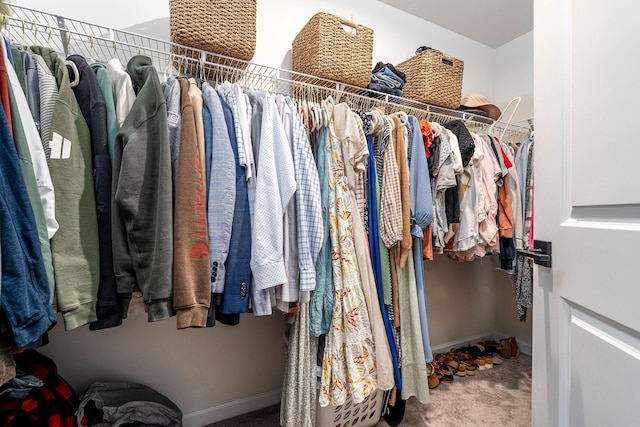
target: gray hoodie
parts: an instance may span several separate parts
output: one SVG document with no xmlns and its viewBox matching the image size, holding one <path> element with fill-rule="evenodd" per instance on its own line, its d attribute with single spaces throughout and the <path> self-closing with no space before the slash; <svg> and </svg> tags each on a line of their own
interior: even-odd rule
<svg viewBox="0 0 640 427">
<path fill-rule="evenodd" d="M 143 294 L 149 321 L 162 320 L 175 314 L 172 307 L 172 261 L 173 257 L 171 156 L 169 146 L 166 104 L 157 74 L 149 57 L 135 56 L 128 62 L 127 71 L 131 77 L 137 97 L 116 138 L 113 165 L 112 184 L 112 230 L 114 261 L 118 292 L 124 294 L 124 310 L 125 314 L 133 291 L 140 290 Z"/>
</svg>

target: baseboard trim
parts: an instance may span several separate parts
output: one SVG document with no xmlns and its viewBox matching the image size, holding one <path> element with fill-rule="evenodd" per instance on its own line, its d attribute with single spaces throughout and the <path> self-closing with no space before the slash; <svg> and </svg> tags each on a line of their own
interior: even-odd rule
<svg viewBox="0 0 640 427">
<path fill-rule="evenodd" d="M 189 413 L 183 416 L 183 427 L 200 427 L 226 419 L 251 412 L 257 410 L 279 403 L 281 400 L 282 389 L 275 390 L 217 405 L 212 407 Z"/>
<path fill-rule="evenodd" d="M 473 342 L 482 341 L 490 339 L 494 339 L 496 333 L 493 332 L 464 338 L 432 346 L 432 353 L 448 352 L 451 348 L 455 348 L 463 346 L 467 346 Z"/>
</svg>

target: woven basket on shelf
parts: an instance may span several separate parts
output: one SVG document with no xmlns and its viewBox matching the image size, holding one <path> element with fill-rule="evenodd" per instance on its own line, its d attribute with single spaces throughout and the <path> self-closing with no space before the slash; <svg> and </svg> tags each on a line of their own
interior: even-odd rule
<svg viewBox="0 0 640 427">
<path fill-rule="evenodd" d="M 370 82 L 373 50 L 373 30 L 328 13 L 321 12 L 314 15 L 295 38 L 292 44 L 292 67 L 293 71 L 353 85 L 361 87 L 365 87 Z"/>
<path fill-rule="evenodd" d="M 255 53 L 256 39 L 256 0 L 237 0 L 233 1 L 217 0 L 170 0 L 170 25 L 171 41 L 178 44 L 249 62 Z M 199 59 L 199 55 L 184 50 L 179 48 L 174 48 L 173 53 Z M 207 55 L 207 61 L 219 63 L 228 61 L 212 55 Z M 246 69 L 246 63 L 239 61 L 233 65 Z"/>
<path fill-rule="evenodd" d="M 461 99 L 464 62 L 434 49 L 428 49 L 397 65 L 396 68 L 406 74 L 406 83 L 403 89 L 404 97 L 421 102 L 451 109 L 455 109 L 459 107 Z"/>
</svg>

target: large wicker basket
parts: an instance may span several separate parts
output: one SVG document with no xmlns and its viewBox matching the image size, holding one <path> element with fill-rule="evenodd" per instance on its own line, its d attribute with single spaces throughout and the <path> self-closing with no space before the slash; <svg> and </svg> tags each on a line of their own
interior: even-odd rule
<svg viewBox="0 0 640 427">
<path fill-rule="evenodd" d="M 458 108 L 461 100 L 464 62 L 434 49 L 428 49 L 397 65 L 396 68 L 406 74 L 406 83 L 404 87 L 404 97 L 425 103 L 452 109 Z"/>
<path fill-rule="evenodd" d="M 361 25 L 354 23 L 331 14 L 321 12 L 313 16 L 296 37 L 292 44 L 292 67 L 294 71 L 361 87 L 367 86 L 370 81 L 373 51 L 373 30 Z"/>
<path fill-rule="evenodd" d="M 178 44 L 249 62 L 255 53 L 256 39 L 256 0 L 236 0 L 232 1 L 218 0 L 170 0 L 170 23 L 171 41 Z M 191 56 L 187 50 L 176 48 L 173 53 L 180 55 Z M 221 62 L 221 60 L 212 55 L 207 55 L 207 62 Z M 233 66 L 245 67 L 246 63 L 239 61 Z"/>
</svg>

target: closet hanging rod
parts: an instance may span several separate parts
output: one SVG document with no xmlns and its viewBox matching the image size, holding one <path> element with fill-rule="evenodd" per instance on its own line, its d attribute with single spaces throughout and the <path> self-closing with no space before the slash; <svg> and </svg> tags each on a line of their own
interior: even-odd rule
<svg viewBox="0 0 640 427">
<path fill-rule="evenodd" d="M 390 112 L 404 110 L 419 117 L 442 122 L 460 118 L 471 128 L 484 131 L 493 121 L 484 117 L 457 110 L 451 110 L 342 83 L 291 71 L 252 63 L 138 34 L 44 12 L 22 6 L 12 5 L 13 14 L 7 17 L 5 31 L 10 41 L 19 45 L 45 45 L 63 54 L 76 53 L 94 59 L 106 60 L 116 57 L 124 63 L 132 56 L 140 53 L 150 57 L 159 73 L 183 65 L 182 69 L 198 70 L 216 82 L 230 76 L 246 87 L 291 95 L 298 93 L 309 93 L 331 95 L 339 99 L 344 98 L 359 106 L 378 107 Z M 519 141 L 526 139 L 531 131 L 527 127 L 510 125 L 507 133 Z M 505 124 L 497 123 L 495 129 L 504 129 Z M 364 93 L 372 94 L 376 97 L 369 96 Z"/>
</svg>

